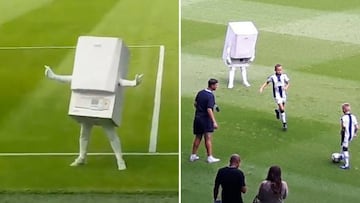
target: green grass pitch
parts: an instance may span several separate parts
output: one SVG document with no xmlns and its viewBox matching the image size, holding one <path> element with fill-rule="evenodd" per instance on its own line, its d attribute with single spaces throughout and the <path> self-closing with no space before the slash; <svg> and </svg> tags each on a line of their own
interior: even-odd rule
<svg viewBox="0 0 360 203">
<path fill-rule="evenodd" d="M 284 180 L 288 182 L 290 193 L 286 202 L 294 203 L 313 202 L 322 203 L 359 202 L 360 183 L 360 143 L 357 137 L 350 147 L 351 159 L 351 169 L 346 171 L 340 170 L 338 166 L 330 162 L 330 153 L 339 151 L 339 120 L 341 113 L 340 105 L 344 102 L 351 102 L 354 115 L 360 116 L 359 91 L 360 36 L 358 23 L 360 19 L 360 2 L 354 1 L 323 0 L 319 1 L 263 0 L 234 0 L 224 1 L 182 0 L 182 96 L 181 109 L 182 155 L 181 198 L 184 203 L 201 203 L 212 202 L 212 189 L 217 169 L 227 165 L 230 154 L 239 153 L 242 158 L 241 168 L 245 172 L 248 191 L 243 197 L 245 202 L 251 202 L 257 191 L 260 182 L 265 178 L 269 166 L 277 164 L 282 167 Z M 259 30 L 255 61 L 248 70 L 248 77 L 252 86 L 248 88 L 242 87 L 240 71 L 237 71 L 235 89 L 227 89 L 227 69 L 222 62 L 221 57 L 227 21 L 242 21 L 252 20 Z M 219 128 L 214 134 L 213 139 L 214 155 L 221 158 L 221 162 L 214 164 L 205 164 L 205 148 L 201 146 L 199 153 L 201 159 L 193 164 L 188 161 L 191 150 L 192 139 L 193 100 L 197 91 L 206 87 L 206 82 L 211 76 L 220 79 L 220 87 L 216 92 L 217 102 L 223 111 L 216 114 Z M 273 67 L 277 62 L 282 64 L 291 81 L 288 97 L 287 110 L 289 128 L 287 132 L 281 131 L 281 123 L 275 119 L 274 111 L 275 105 L 272 99 L 271 87 L 266 88 L 263 94 L 259 94 L 259 88 L 268 76 L 273 73 Z"/>
<path fill-rule="evenodd" d="M 114 156 L 89 156 L 87 165 L 75 168 L 68 166 L 76 156 L 1 156 L 4 153 L 21 153 L 41 152 L 54 153 L 78 151 L 79 124 L 67 115 L 70 93 L 70 86 L 49 80 L 44 77 L 44 64 L 51 65 L 57 74 L 71 74 L 74 57 L 74 49 L 52 49 L 0 50 L 0 84 L 1 90 L 0 127 L 0 202 L 161 202 L 177 202 L 178 196 L 178 100 L 178 24 L 178 1 L 174 0 L 135 1 L 127 0 L 90 0 L 85 2 L 68 0 L 31 0 L 27 1 L 16 0 L 12 1 L 0 1 L 0 12 L 2 16 L 0 20 L 0 47 L 39 46 L 75 46 L 79 35 L 112 36 L 122 38 L 130 48 L 131 55 L 128 76 L 130 80 L 138 73 L 144 73 L 143 83 L 139 87 L 126 89 L 123 111 L 123 121 L 118 130 L 124 153 L 148 153 L 153 112 L 155 89 L 159 59 L 159 45 L 165 45 L 164 67 L 162 79 L 160 112 L 158 126 L 157 153 L 174 153 L 170 155 L 145 156 L 139 155 L 124 155 L 128 170 L 117 171 Z M 111 152 L 111 148 L 102 129 L 96 126 L 92 132 L 89 152 Z M 152 44 L 153 47 L 133 47 Z"/>
</svg>

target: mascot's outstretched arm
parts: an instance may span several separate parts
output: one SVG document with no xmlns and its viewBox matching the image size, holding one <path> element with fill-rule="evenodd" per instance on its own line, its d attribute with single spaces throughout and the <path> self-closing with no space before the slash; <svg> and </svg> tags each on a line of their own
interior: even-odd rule
<svg viewBox="0 0 360 203">
<path fill-rule="evenodd" d="M 143 74 L 136 74 L 135 79 L 133 80 L 129 80 L 121 79 L 120 77 L 119 81 L 119 85 L 124 87 L 128 86 L 135 87 L 133 86 L 138 86 L 142 81 Z"/>
<path fill-rule="evenodd" d="M 59 75 L 55 74 L 49 66 L 45 65 L 45 76 L 50 79 L 65 83 L 71 83 L 72 77 L 71 75 Z"/>
</svg>

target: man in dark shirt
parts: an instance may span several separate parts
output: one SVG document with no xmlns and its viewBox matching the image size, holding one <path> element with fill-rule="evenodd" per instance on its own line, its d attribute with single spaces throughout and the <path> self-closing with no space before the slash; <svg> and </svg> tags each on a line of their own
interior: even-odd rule
<svg viewBox="0 0 360 203">
<path fill-rule="evenodd" d="M 213 194 L 214 201 L 216 201 L 218 196 L 219 187 L 221 184 L 222 190 L 221 198 L 222 202 L 223 203 L 243 203 L 242 197 L 242 193 L 246 193 L 247 187 L 246 189 L 245 178 L 244 173 L 240 170 L 238 169 L 240 165 L 241 159 L 240 161 L 240 156 L 237 154 L 233 154 L 230 158 L 230 165 L 226 167 L 219 169 L 216 176 Z"/>
<path fill-rule="evenodd" d="M 213 111 L 215 104 L 215 98 L 212 92 L 217 89 L 218 85 L 218 81 L 215 79 L 210 79 L 208 82 L 208 88 L 202 90 L 197 93 L 194 104 L 195 108 L 195 115 L 193 125 L 193 132 L 195 136 L 193 143 L 192 153 L 190 157 L 191 162 L 198 160 L 199 156 L 197 155 L 197 151 L 201 142 L 203 136 L 205 140 L 205 145 L 207 153 L 207 162 L 212 163 L 220 161 L 220 159 L 213 157 L 212 152 L 212 145 L 211 136 L 215 129 L 219 128 L 218 127 Z"/>
</svg>

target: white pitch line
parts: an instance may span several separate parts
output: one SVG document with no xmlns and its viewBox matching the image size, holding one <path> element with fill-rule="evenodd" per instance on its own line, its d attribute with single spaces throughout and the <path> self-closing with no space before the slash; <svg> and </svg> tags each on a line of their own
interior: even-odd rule
<svg viewBox="0 0 360 203">
<path fill-rule="evenodd" d="M 10 46 L 6 47 L 0 47 L 0 50 L 24 50 L 41 49 L 74 49 L 77 47 L 75 46 Z M 132 48 L 153 48 L 160 47 L 163 45 L 130 45 L 127 47 Z"/>
<path fill-rule="evenodd" d="M 156 152 L 157 145 L 158 129 L 159 118 L 160 108 L 161 98 L 162 80 L 164 61 L 165 49 L 165 45 L 161 45 L 159 49 L 159 58 L 158 69 L 157 74 L 155 91 L 154 104 L 152 122 L 149 147 L 149 152 L 152 153 Z"/>
<path fill-rule="evenodd" d="M 74 46 L 16 46 L 12 47 L 0 47 L 0 50 L 24 50 L 41 49 L 73 49 L 77 47 Z"/>
<path fill-rule="evenodd" d="M 0 157 L 15 156 L 74 156 L 79 154 L 77 153 L 67 153 L 61 152 L 57 153 L 39 152 L 35 153 L 0 153 Z M 122 153 L 123 155 L 128 156 L 177 156 L 178 154 L 177 152 L 173 152 L 157 153 L 153 153 L 143 152 L 145 153 L 139 152 L 140 153 L 135 152 L 133 153 Z M 114 153 L 87 153 L 87 155 L 94 156 L 105 156 L 114 155 Z"/>
<path fill-rule="evenodd" d="M 162 45 L 130 45 L 127 47 L 134 48 L 154 48 L 164 46 Z"/>
</svg>

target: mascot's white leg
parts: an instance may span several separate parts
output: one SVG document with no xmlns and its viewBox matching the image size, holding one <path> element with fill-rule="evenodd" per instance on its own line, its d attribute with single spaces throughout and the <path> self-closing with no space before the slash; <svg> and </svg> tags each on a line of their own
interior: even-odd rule
<svg viewBox="0 0 360 203">
<path fill-rule="evenodd" d="M 243 81 L 244 86 L 249 87 L 250 85 L 247 79 L 247 65 L 244 65 L 240 67 Z"/>
<path fill-rule="evenodd" d="M 121 147 L 120 140 L 116 132 L 116 130 L 114 126 L 108 125 L 104 125 L 106 126 L 103 126 L 106 133 L 110 142 L 110 144 L 115 154 L 117 160 L 118 170 L 124 170 L 126 169 L 126 165 L 124 160 L 123 160 Z"/>
<path fill-rule="evenodd" d="M 232 88 L 234 87 L 234 83 L 235 75 L 236 68 L 232 66 L 230 66 L 229 69 L 229 77 L 228 84 L 228 88 Z"/>
<path fill-rule="evenodd" d="M 81 126 L 79 142 L 79 155 L 75 160 L 70 166 L 76 166 L 85 164 L 86 157 L 88 144 L 89 143 L 89 139 L 92 127 L 92 124 L 86 123 L 82 123 Z"/>
</svg>

